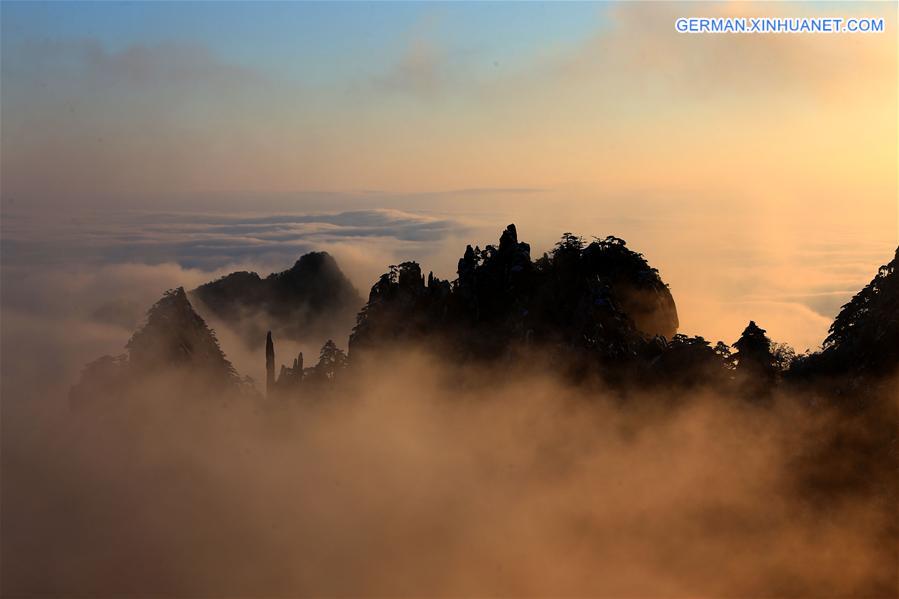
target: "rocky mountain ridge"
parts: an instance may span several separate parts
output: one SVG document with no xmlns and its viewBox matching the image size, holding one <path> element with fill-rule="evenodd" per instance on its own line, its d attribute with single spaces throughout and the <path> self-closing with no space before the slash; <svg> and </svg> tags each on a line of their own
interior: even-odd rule
<svg viewBox="0 0 899 599">
<path fill-rule="evenodd" d="M 189 292 L 189 296 L 202 310 L 236 331 L 248 347 L 255 348 L 261 347 L 267 330 L 274 330 L 278 336 L 296 341 L 337 336 L 349 330 L 363 301 L 358 292 L 341 270 L 333 257 L 326 252 L 311 252 L 302 256 L 290 269 L 263 277 L 254 272 L 238 271 L 202 285 Z"/>
<path fill-rule="evenodd" d="M 755 396 L 764 396 L 781 380 L 798 385 L 840 376 L 843 383 L 857 389 L 859 377 L 886 376 L 899 369 L 899 249 L 891 262 L 881 267 L 872 281 L 846 304 L 835 320 L 821 352 L 797 356 L 785 345 L 772 343 L 763 329 L 751 321 L 734 345 L 678 334 L 677 309 L 670 291 L 655 268 L 618 238 L 608 237 L 587 243 L 567 232 L 551 251 L 532 261 L 529 244 L 519 241 L 514 224 L 504 230 L 497 246 L 466 247 L 453 281 L 444 281 L 429 273 L 426 278 L 417 262 L 407 262 L 391 267 L 373 286 L 350 337 L 348 356 L 329 338 L 315 367 L 304 367 L 302 353 L 276 375 L 273 331 L 259 335 L 266 345 L 266 392 L 273 396 L 296 396 L 301 388 L 320 388 L 351 374 L 353 361 L 380 350 L 424 343 L 454 363 L 525 359 L 538 355 L 575 379 L 596 375 L 609 383 L 676 386 L 741 384 Z M 173 368 L 231 389 L 247 388 L 220 348 L 214 333 L 193 308 L 184 290 L 180 288 L 168 292 L 149 310 L 146 324 L 127 342 L 127 355 L 102 358 L 89 365 L 72 395 L 84 395 L 100 381 L 119 381 Z M 256 306 L 272 317 L 291 314 L 290 297 L 300 288 L 306 305 L 326 310 L 330 288 L 345 300 L 348 288 L 332 257 L 322 253 L 304 255 L 291 270 L 262 279 L 253 273 L 234 273 L 193 292 L 216 305 L 219 314 L 235 316 L 246 306 Z M 304 287 L 311 273 L 323 273 L 328 285 Z M 268 304 L 266 297 L 279 297 L 279 303 Z"/>
</svg>

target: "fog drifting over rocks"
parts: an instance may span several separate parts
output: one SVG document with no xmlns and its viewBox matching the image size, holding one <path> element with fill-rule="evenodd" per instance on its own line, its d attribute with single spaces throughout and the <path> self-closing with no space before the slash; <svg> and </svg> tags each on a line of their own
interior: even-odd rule
<svg viewBox="0 0 899 599">
<path fill-rule="evenodd" d="M 103 397 L 79 412 L 47 396 L 4 407 L 4 594 L 11 596 L 371 596 L 697 596 L 879 596 L 895 582 L 892 514 L 880 492 L 847 493 L 821 503 L 800 484 L 814 469 L 807 459 L 825 446 L 830 435 L 859 423 L 835 423 L 833 412 L 813 412 L 784 396 L 770 409 L 700 391 L 688 397 L 662 393 L 622 400 L 611 392 L 576 390 L 537 368 L 509 371 L 454 367 L 411 347 L 409 352 L 385 353 L 362 368 L 353 382 L 321 401 L 261 403 L 195 394 L 191 401 L 174 401 L 174 381 L 161 375 L 128 397 Z"/>
<path fill-rule="evenodd" d="M 118 262 L 101 235 L 72 246 L 36 245 L 40 253 L 4 254 L 2 302 L 3 492 L 3 595 L 16 596 L 147 596 L 449 595 L 736 596 L 885 596 L 895 590 L 896 526 L 888 449 L 899 400 L 888 393 L 875 410 L 859 417 L 815 406 L 813 398 L 778 393 L 770 405 L 760 406 L 711 390 L 645 392 L 627 397 L 604 388 L 576 388 L 543 369 L 540 354 L 522 365 L 460 366 L 432 354 L 428 346 L 379 353 L 322 401 L 230 400 L 199 387 L 186 400 L 177 380 L 163 373 L 124 396 L 102 396 L 75 410 L 65 396 L 84 364 L 100 354 L 119 354 L 144 310 L 168 287 L 192 288 L 241 266 L 265 273 L 285 268 L 300 246 L 273 244 L 279 255 L 249 254 L 192 267 L 162 260 L 136 265 L 129 250 Z M 385 235 L 324 244 L 363 292 L 387 265 L 412 257 L 446 270 L 460 251 L 454 233 L 437 242 Z M 227 328 L 209 319 L 237 372 L 263 382 L 263 355 L 245 348 Z M 278 342 L 279 356 L 314 355 L 318 347 Z M 65 247 L 95 251 L 97 259 L 66 265 Z M 675 278 L 672 288 L 680 313 L 692 300 L 679 295 Z M 868 278 L 881 257 L 868 264 L 858 266 Z M 872 458 L 861 470 L 858 456 Z"/>
</svg>

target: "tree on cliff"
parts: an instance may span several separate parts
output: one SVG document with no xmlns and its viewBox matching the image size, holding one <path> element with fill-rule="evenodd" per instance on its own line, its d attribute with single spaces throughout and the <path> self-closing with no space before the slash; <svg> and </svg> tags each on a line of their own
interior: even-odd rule
<svg viewBox="0 0 899 599">
<path fill-rule="evenodd" d="M 822 376 L 832 378 L 849 376 L 846 380 L 853 381 L 858 377 L 878 377 L 894 373 L 899 365 L 899 247 L 892 260 L 879 268 L 872 280 L 843 306 L 831 326 L 823 345 L 823 351 L 798 357 L 791 366 L 790 375 L 797 380 L 810 380 Z M 830 388 L 841 388 L 830 381 Z"/>
<path fill-rule="evenodd" d="M 737 341 L 732 346 L 738 351 L 733 355 L 737 372 L 752 376 L 758 376 L 767 378 L 773 376 L 776 370 L 775 365 L 775 358 L 771 350 L 772 342 L 766 335 L 766 331 L 758 326 L 754 321 L 750 321 Z"/>
<path fill-rule="evenodd" d="M 321 349 L 319 361 L 315 368 L 315 376 L 318 380 L 325 381 L 334 381 L 342 370 L 347 366 L 347 357 L 345 352 L 336 346 L 333 340 L 328 340 Z"/>
<path fill-rule="evenodd" d="M 878 369 L 884 364 L 895 364 L 899 359 L 899 247 L 893 260 L 880 268 L 874 278 L 843 307 L 831 326 L 823 345 L 826 352 L 842 354 L 859 365 Z"/>
</svg>

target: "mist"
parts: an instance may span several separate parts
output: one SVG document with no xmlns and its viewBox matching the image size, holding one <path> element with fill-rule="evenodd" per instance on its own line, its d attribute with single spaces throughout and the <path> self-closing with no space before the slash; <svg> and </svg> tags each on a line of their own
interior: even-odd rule
<svg viewBox="0 0 899 599">
<path fill-rule="evenodd" d="M 174 370 L 159 372 L 122 392 L 99 393 L 73 405 L 67 393 L 86 362 L 103 353 L 118 354 L 145 308 L 168 286 L 191 287 L 242 266 L 266 273 L 279 265 L 238 254 L 236 258 L 193 267 L 177 264 L 93 263 L 77 269 L 6 260 L 3 265 L 2 403 L 2 595 L 11 597 L 414 596 L 543 596 L 660 597 L 731 596 L 888 597 L 897 589 L 895 428 L 899 407 L 899 382 L 889 379 L 877 400 L 860 412 L 835 405 L 826 397 L 781 386 L 764 403 L 718 387 L 608 388 L 595 381 L 576 385 L 553 369 L 539 349 L 514 361 L 459 364 L 430 345 L 394 346 L 353 361 L 352 375 L 331 388 L 287 399 L 223 394 Z M 453 233 L 446 240 L 402 243 L 386 235 L 361 247 L 355 242 L 329 245 L 362 290 L 377 261 L 390 263 L 421 247 L 445 271 L 455 250 Z M 264 356 L 197 305 L 240 374 L 264 381 Z M 277 339 L 278 363 L 301 352 L 314 357 L 322 340 L 308 338 L 299 343 Z"/>
<path fill-rule="evenodd" d="M 30 397 L 27 389 L 9 389 L 24 400 L 4 404 L 3 499 L 3 596 L 631 596 L 888 596 L 896 584 L 894 490 L 881 468 L 890 456 L 877 454 L 878 435 L 891 434 L 899 397 L 885 397 L 881 408 L 861 421 L 834 410 L 810 410 L 807 401 L 781 394 L 773 404 L 761 405 L 703 390 L 625 394 L 600 388 L 573 387 L 538 365 L 481 367 L 449 364 L 420 347 L 380 354 L 355 366 L 355 376 L 326 394 L 281 401 L 224 397 L 195 387 L 188 391 L 175 373 L 161 373 L 123 397 L 98 397 L 76 409 L 60 396 Z M 853 468 L 864 462 L 873 485 L 855 485 L 828 451 L 836 438 L 842 439 L 841 453 Z M 829 485 L 818 485 L 822 467 Z"/>
<path fill-rule="evenodd" d="M 594 597 L 895 597 L 899 588 L 899 320 L 896 3 L 308 3 L 6 2 L 0 2 L 0 450 L 0 596 L 5 597 L 589 596 Z M 674 20 L 691 17 L 879 18 L 884 31 L 819 35 L 683 35 Z M 292 268 L 313 251 L 335 260 L 329 287 Z M 162 325 L 133 342 L 163 300 Z M 197 289 L 240 273 L 204 296 Z"/>
<path fill-rule="evenodd" d="M 750 318 L 763 322 L 774 339 L 792 344 L 798 351 L 818 348 L 838 310 L 870 276 L 871 268 L 894 250 L 896 227 L 888 214 L 874 226 L 843 219 L 837 227 L 806 211 L 759 211 L 754 203 L 712 205 L 710 192 L 625 194 L 597 191 L 564 189 L 560 190 L 466 190 L 442 194 L 351 194 L 281 198 L 281 204 L 263 205 L 268 210 L 232 212 L 89 211 L 75 208 L 50 214 L 22 209 L 3 212 L 3 280 L 18 282 L 2 289 L 4 310 L 22 310 L 43 320 L 74 312 L 91 321 L 114 299 L 120 305 L 111 313 L 126 316 L 123 339 L 140 320 L 146 307 L 166 289 L 180 284 L 189 289 L 235 270 L 250 270 L 263 276 L 289 268 L 306 251 L 328 251 L 363 296 L 388 265 L 416 259 L 441 278 L 454 279 L 457 262 L 467 243 L 494 243 L 497 231 L 510 222 L 516 222 L 537 253 L 550 250 L 561 232 L 569 230 L 588 236 L 617 235 L 639 250 L 663 273 L 678 303 L 682 332 L 733 342 Z M 224 344 L 228 355 L 241 349 Z"/>
</svg>

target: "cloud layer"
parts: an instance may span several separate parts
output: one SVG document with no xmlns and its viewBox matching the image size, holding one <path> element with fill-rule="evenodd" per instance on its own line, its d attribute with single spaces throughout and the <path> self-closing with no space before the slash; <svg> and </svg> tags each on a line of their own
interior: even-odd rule
<svg viewBox="0 0 899 599">
<path fill-rule="evenodd" d="M 56 263 L 76 260 L 93 264 L 134 262 L 148 264 L 175 262 L 185 267 L 212 270 L 235 264 L 268 264 L 278 271 L 288 267 L 302 254 L 315 249 L 338 248 L 342 245 L 383 246 L 385 251 L 392 252 L 405 248 L 441 244 L 448 236 L 457 236 L 466 230 L 459 220 L 386 209 L 315 214 L 215 214 L 129 212 L 87 214 L 82 216 L 55 218 L 51 215 L 11 214 L 5 219 L 3 245 L 11 264 Z"/>
<path fill-rule="evenodd" d="M 815 473 L 817 454 L 832 438 L 865 441 L 846 419 L 807 411 L 785 396 L 769 409 L 713 394 L 630 396 L 627 402 L 601 391 L 583 393 L 529 365 L 526 371 L 459 369 L 417 349 L 399 354 L 383 353 L 368 367 L 359 363 L 355 383 L 320 402 L 301 400 L 275 405 L 246 401 L 223 404 L 215 394 L 180 397 L 165 377 L 147 382 L 137 393 L 123 397 L 98 397 L 75 412 L 54 395 L 4 409 L 3 586 L 4 595 L 81 596 L 563 596 L 632 597 L 759 596 L 887 596 L 894 583 L 889 509 L 881 495 L 849 492 L 836 501 L 802 487 L 807 468 Z M 845 474 L 825 460 L 820 475 L 839 484 Z"/>
</svg>

